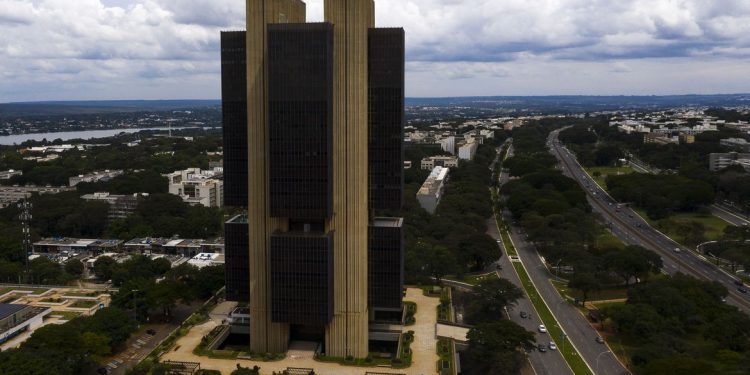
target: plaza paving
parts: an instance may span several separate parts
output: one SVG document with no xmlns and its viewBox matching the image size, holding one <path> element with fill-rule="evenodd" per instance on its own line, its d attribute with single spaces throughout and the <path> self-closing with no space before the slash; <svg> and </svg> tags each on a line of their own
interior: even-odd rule
<svg viewBox="0 0 750 375">
<path fill-rule="evenodd" d="M 175 361 L 197 362 L 201 363 L 201 368 L 218 370 L 227 375 L 236 369 L 237 364 L 247 367 L 260 366 L 262 375 L 270 375 L 274 371 L 282 371 L 289 367 L 313 368 L 318 375 L 362 375 L 369 371 L 388 374 L 430 375 L 437 374 L 436 367 L 438 359 L 436 351 L 436 309 L 439 304 L 439 299 L 423 296 L 421 289 L 409 288 L 405 300 L 417 303 L 416 321 L 415 325 L 404 327 L 406 331 L 411 330 L 415 331 L 415 339 L 412 344 L 413 360 L 411 367 L 404 369 L 393 369 L 381 367 L 356 367 L 315 361 L 309 351 L 301 350 L 291 350 L 286 359 L 278 362 L 261 362 L 239 359 L 235 360 L 213 359 L 193 354 L 193 350 L 200 342 L 203 336 L 210 332 L 213 328 L 221 324 L 226 317 L 226 307 L 220 312 L 215 310 L 210 316 L 210 320 L 203 324 L 195 327 L 185 336 L 179 339 L 173 348 L 161 357 L 162 361 L 170 360 Z"/>
</svg>

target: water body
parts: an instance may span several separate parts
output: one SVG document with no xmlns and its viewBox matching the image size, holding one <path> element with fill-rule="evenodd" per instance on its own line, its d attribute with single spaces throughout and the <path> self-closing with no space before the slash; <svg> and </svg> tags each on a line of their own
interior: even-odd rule
<svg viewBox="0 0 750 375">
<path fill-rule="evenodd" d="M 135 133 L 147 130 L 159 130 L 168 131 L 166 127 L 158 128 L 131 128 L 121 129 L 99 130 L 76 131 L 66 132 L 57 132 L 26 134 L 21 134 L 5 136 L 0 136 L 0 145 L 11 145 L 20 144 L 28 140 L 39 141 L 45 140 L 52 141 L 58 139 L 65 141 L 75 139 L 82 139 L 86 140 L 112 137 L 122 133 Z M 188 127 L 173 127 L 172 130 L 186 129 Z"/>
</svg>

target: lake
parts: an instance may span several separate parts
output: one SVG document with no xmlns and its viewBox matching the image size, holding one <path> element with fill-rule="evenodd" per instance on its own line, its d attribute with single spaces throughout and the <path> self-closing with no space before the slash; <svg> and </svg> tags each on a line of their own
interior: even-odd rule
<svg viewBox="0 0 750 375">
<path fill-rule="evenodd" d="M 0 136 L 0 145 L 9 145 L 20 144 L 28 140 L 40 141 L 44 139 L 51 141 L 58 139 L 65 141 L 75 139 L 82 139 L 87 140 L 112 137 L 121 133 L 135 133 L 148 130 L 159 130 L 168 131 L 165 126 L 160 128 L 131 128 L 121 129 L 99 130 L 76 131 L 66 132 L 57 132 L 26 134 L 21 134 L 5 136 Z M 184 129 L 187 127 L 176 127 L 171 130 L 177 130 Z"/>
</svg>

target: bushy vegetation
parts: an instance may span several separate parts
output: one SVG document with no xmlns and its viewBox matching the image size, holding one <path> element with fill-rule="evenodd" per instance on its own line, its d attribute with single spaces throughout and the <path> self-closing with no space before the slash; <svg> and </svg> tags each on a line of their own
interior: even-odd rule
<svg viewBox="0 0 750 375">
<path fill-rule="evenodd" d="M 8 375 L 25 375 L 29 374 L 44 375 L 75 375 L 83 373 L 87 366 L 100 360 L 112 353 L 121 349 L 130 335 L 136 328 L 135 322 L 122 310 L 110 307 L 99 311 L 94 315 L 89 317 L 78 317 L 65 324 L 60 325 L 52 324 L 39 329 L 18 349 L 7 351 L 0 353 L 0 373 Z"/>
<path fill-rule="evenodd" d="M 727 288 L 715 282 L 700 281 L 682 274 L 671 277 L 645 282 L 629 289 L 627 304 L 612 306 L 606 309 L 607 326 L 621 337 L 627 345 L 634 347 L 630 354 L 636 373 L 645 375 L 670 374 L 689 375 L 712 374 L 745 374 L 750 366 L 750 318 L 732 306 L 722 303 L 722 299 L 727 296 Z"/>
<path fill-rule="evenodd" d="M 607 187 L 611 195 L 620 202 L 631 202 L 637 206 L 643 208 L 652 219 L 662 219 L 675 212 L 696 211 L 700 206 L 713 204 L 714 198 L 714 190 L 709 183 L 704 182 L 677 175 L 628 174 L 619 176 L 613 175 L 606 178 Z"/>
</svg>

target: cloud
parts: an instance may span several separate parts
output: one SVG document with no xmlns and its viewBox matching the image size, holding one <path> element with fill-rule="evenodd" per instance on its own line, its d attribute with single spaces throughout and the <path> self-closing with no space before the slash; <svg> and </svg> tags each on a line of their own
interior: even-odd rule
<svg viewBox="0 0 750 375">
<path fill-rule="evenodd" d="M 647 66 L 657 70 L 679 61 L 685 73 L 667 76 L 685 81 L 661 82 L 664 86 L 695 93 L 716 87 L 702 80 L 735 71 L 730 69 L 696 78 L 687 73 L 746 62 L 750 57 L 750 1 L 733 0 L 376 0 L 376 25 L 406 28 L 409 83 L 408 95 L 453 95 L 453 91 L 521 93 L 532 87 L 545 93 L 568 90 L 566 77 L 577 77 L 580 82 L 592 80 L 591 68 L 610 84 L 602 89 L 631 93 L 635 88 L 627 82 L 607 78 L 603 74 L 645 77 L 650 75 L 642 69 Z M 191 97 L 216 99 L 219 95 L 219 31 L 244 29 L 244 0 L 0 0 L 0 101 L 89 98 Z M 308 0 L 308 21 L 323 20 L 323 0 Z M 546 88 L 522 81 L 534 82 L 543 75 Z M 726 78 L 727 92 L 738 87 Z M 425 87 L 432 79 L 436 89 Z"/>
</svg>

